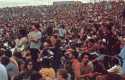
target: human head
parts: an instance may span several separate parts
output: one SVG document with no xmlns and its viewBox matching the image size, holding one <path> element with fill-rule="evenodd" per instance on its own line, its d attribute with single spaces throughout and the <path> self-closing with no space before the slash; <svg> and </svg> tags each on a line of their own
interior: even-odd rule
<svg viewBox="0 0 125 80">
<path fill-rule="evenodd" d="M 32 62 L 30 61 L 28 62 L 27 63 L 27 70 L 32 70 L 33 66 Z"/>
<path fill-rule="evenodd" d="M 52 46 L 59 46 L 60 45 L 60 41 L 58 36 L 56 35 L 52 35 L 50 38 L 50 40 L 52 44 Z"/>
<path fill-rule="evenodd" d="M 52 41 L 48 40 L 44 42 L 43 45 L 44 48 L 47 48 L 51 46 L 51 42 Z"/>
<path fill-rule="evenodd" d="M 90 55 L 86 53 L 84 53 L 83 55 L 82 53 L 81 59 L 82 63 L 87 64 L 89 61 Z"/>
<path fill-rule="evenodd" d="M 68 58 L 72 58 L 73 56 L 73 50 L 74 49 L 71 48 L 67 49 L 65 54 Z"/>
<path fill-rule="evenodd" d="M 26 66 L 26 62 L 24 60 L 20 60 L 19 65 L 19 67 L 20 71 L 25 70 Z"/>
<path fill-rule="evenodd" d="M 21 52 L 14 52 L 13 57 L 17 58 L 18 59 L 22 58 L 22 56 Z"/>
<path fill-rule="evenodd" d="M 1 58 L 1 63 L 5 66 L 7 66 L 10 61 L 9 58 L 10 57 L 4 56 Z"/>
<path fill-rule="evenodd" d="M 35 30 L 40 30 L 40 25 L 37 23 L 32 23 L 32 28 L 33 32 Z"/>
<path fill-rule="evenodd" d="M 58 80 L 67 80 L 68 75 L 66 70 L 64 69 L 59 69 L 57 73 L 57 76 Z"/>
</svg>

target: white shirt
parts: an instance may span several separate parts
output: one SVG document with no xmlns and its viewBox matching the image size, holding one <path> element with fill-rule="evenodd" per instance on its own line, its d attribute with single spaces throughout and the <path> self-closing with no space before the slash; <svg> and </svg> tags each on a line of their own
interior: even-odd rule
<svg viewBox="0 0 125 80">
<path fill-rule="evenodd" d="M 36 32 L 33 31 L 29 33 L 29 36 L 33 38 L 34 39 L 39 40 L 36 42 L 31 41 L 30 44 L 30 48 L 32 48 L 39 49 L 41 45 L 41 40 L 40 40 L 42 36 L 41 32 L 40 31 Z"/>
<path fill-rule="evenodd" d="M 4 67 L 5 66 L 0 63 L 0 80 L 8 80 L 8 77 L 6 68 Z"/>
</svg>

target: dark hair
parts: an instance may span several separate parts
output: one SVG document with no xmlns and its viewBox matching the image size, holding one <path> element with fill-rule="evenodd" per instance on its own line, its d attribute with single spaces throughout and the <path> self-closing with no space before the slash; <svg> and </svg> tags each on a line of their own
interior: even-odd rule
<svg viewBox="0 0 125 80">
<path fill-rule="evenodd" d="M 86 54 L 89 58 L 90 60 L 90 54 L 86 53 L 83 53 L 81 56 L 81 61 L 83 59 Z"/>
<path fill-rule="evenodd" d="M 41 80 L 41 78 L 42 78 L 40 74 L 36 71 L 36 72 L 31 73 L 31 77 L 30 80 Z"/>
<path fill-rule="evenodd" d="M 31 24 L 35 26 L 34 27 L 38 30 L 40 30 L 40 26 L 39 23 L 33 23 Z"/>
<path fill-rule="evenodd" d="M 18 58 L 22 58 L 22 54 L 19 52 L 14 52 L 13 56 L 14 56 Z"/>
<path fill-rule="evenodd" d="M 19 38 L 26 37 L 27 35 L 27 31 L 23 29 L 22 29 L 20 30 L 19 31 Z"/>
<path fill-rule="evenodd" d="M 54 37 L 56 40 L 56 45 L 55 43 L 56 47 L 60 47 L 61 43 L 60 39 L 59 39 L 58 35 L 53 35 L 50 37 Z"/>
<path fill-rule="evenodd" d="M 64 69 L 60 69 L 58 70 L 59 74 L 60 76 L 61 74 L 62 78 L 64 78 L 66 80 L 67 80 L 68 75 L 66 70 Z"/>
<path fill-rule="evenodd" d="M 12 55 L 12 52 L 11 51 L 7 49 L 5 52 L 5 55 L 9 57 L 13 56 Z"/>
<path fill-rule="evenodd" d="M 51 64 L 50 59 L 43 59 L 42 64 L 43 67 L 46 68 L 50 68 L 51 66 Z"/>
<path fill-rule="evenodd" d="M 10 60 L 9 61 L 9 57 L 5 56 L 3 58 L 2 56 L 1 63 L 5 66 L 7 66 Z"/>
<path fill-rule="evenodd" d="M 74 58 L 78 59 L 79 55 L 79 54 L 75 52 L 71 53 L 73 54 Z"/>
</svg>

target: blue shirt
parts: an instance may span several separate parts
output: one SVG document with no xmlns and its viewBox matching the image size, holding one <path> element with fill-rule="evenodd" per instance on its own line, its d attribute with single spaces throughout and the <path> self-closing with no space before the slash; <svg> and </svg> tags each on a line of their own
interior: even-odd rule
<svg viewBox="0 0 125 80">
<path fill-rule="evenodd" d="M 121 51 L 119 55 L 122 59 L 123 65 L 122 66 L 123 74 L 125 74 L 125 46 L 124 46 Z"/>
</svg>

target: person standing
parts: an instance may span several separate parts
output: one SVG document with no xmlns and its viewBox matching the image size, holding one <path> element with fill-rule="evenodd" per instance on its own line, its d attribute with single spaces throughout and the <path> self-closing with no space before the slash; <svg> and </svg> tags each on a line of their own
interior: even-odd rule
<svg viewBox="0 0 125 80">
<path fill-rule="evenodd" d="M 37 23 L 33 23 L 32 26 L 31 32 L 29 32 L 28 36 L 29 42 L 29 46 L 31 53 L 32 57 L 33 67 L 37 70 L 38 67 L 37 60 L 40 48 L 41 48 L 41 39 L 42 35 L 40 29 L 40 25 Z"/>
<path fill-rule="evenodd" d="M 39 28 L 40 28 L 39 24 L 35 23 L 33 23 L 32 26 L 32 30 L 33 31 L 29 32 L 28 36 L 30 47 L 31 48 L 40 49 L 41 45 L 41 39 L 42 35 Z"/>
<path fill-rule="evenodd" d="M 1 60 L 0 65 L 0 80 L 8 80 L 8 76 L 6 68 L 4 65 L 4 63 L 3 65 Z M 1 59 L 2 59 L 2 58 L 1 57 Z"/>
<path fill-rule="evenodd" d="M 0 80 L 8 80 L 8 77 L 6 68 L 0 63 Z"/>
<path fill-rule="evenodd" d="M 55 70 L 59 69 L 61 66 L 61 58 L 63 54 L 60 48 L 60 41 L 57 35 L 53 35 L 50 37 L 50 41 L 52 44 L 52 46 L 50 50 L 52 55 L 53 55 L 52 65 Z"/>
</svg>

